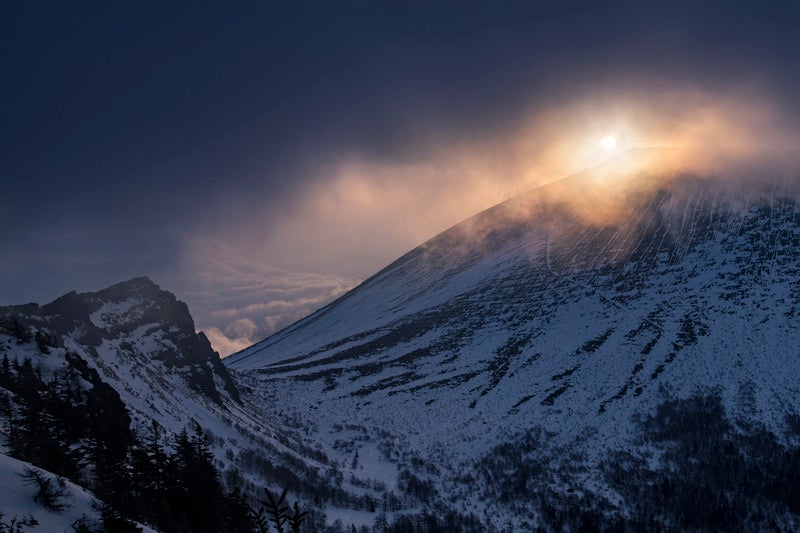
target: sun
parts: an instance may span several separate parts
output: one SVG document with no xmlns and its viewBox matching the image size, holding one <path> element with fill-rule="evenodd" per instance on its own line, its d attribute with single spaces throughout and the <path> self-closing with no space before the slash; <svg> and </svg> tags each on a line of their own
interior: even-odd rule
<svg viewBox="0 0 800 533">
<path fill-rule="evenodd" d="M 603 137 L 600 143 L 601 147 L 606 151 L 609 152 L 613 151 L 617 146 L 617 141 L 614 135 L 608 135 Z"/>
</svg>

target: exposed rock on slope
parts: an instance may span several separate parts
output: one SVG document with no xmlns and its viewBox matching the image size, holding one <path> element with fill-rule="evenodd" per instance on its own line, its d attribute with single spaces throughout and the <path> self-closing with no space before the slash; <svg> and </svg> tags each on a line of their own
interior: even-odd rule
<svg viewBox="0 0 800 533">
<path fill-rule="evenodd" d="M 753 175 L 754 186 L 684 175 L 662 175 L 622 171 L 618 160 L 528 193 L 473 217 L 413 250 L 329 306 L 226 360 L 225 364 L 247 378 L 266 403 L 280 397 L 281 409 L 300 414 L 319 440 L 352 454 L 382 457 L 399 472 L 416 461 L 415 475 L 430 482 L 443 498 L 475 509 L 489 508 L 518 527 L 543 520 L 543 507 L 527 508 L 500 496 L 499 476 L 479 476 L 480 465 L 536 428 L 551 448 L 573 457 L 570 478 L 549 477 L 555 494 L 577 485 L 616 504 L 607 507 L 626 514 L 630 504 L 605 476 L 600 465 L 612 452 L 636 450 L 643 430 L 636 420 L 674 399 L 713 396 L 730 419 L 757 423 L 781 442 L 800 401 L 797 315 L 800 311 L 800 210 L 789 182 L 761 182 Z M 458 483 L 465 475 L 486 489 L 482 499 Z M 358 441 L 345 428 L 363 428 L 377 443 Z M 353 470 L 369 478 L 393 469 L 373 466 Z M 526 460 L 546 452 L 533 446 Z M 505 473 L 522 466 L 506 463 Z"/>
<path fill-rule="evenodd" d="M 118 344 L 119 356 L 141 359 L 140 364 L 146 365 L 149 359 L 161 362 L 168 372 L 180 373 L 191 388 L 220 404 L 224 395 L 238 402 L 239 394 L 235 384 L 204 334 L 196 332 L 193 321 L 186 304 L 177 300 L 173 294 L 162 290 L 145 276 L 123 282 L 94 293 L 77 293 L 73 291 L 44 306 L 33 304 L 0 308 L 0 316 L 5 316 L 6 324 L 13 320 L 17 320 L 42 332 L 49 332 L 54 340 L 69 336 L 73 341 L 86 347 L 97 356 L 97 349 L 105 343 Z"/>
</svg>

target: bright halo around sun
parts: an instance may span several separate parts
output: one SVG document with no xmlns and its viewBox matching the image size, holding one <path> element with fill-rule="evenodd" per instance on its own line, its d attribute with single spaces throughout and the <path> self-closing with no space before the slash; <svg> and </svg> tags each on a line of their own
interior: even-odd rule
<svg viewBox="0 0 800 533">
<path fill-rule="evenodd" d="M 600 144 L 605 151 L 610 152 L 616 149 L 617 145 L 617 141 L 614 135 L 608 135 L 603 137 Z"/>
</svg>

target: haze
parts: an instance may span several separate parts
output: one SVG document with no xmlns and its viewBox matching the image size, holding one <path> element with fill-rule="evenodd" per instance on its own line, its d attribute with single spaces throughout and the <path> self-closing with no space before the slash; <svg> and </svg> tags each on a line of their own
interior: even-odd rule
<svg viewBox="0 0 800 533">
<path fill-rule="evenodd" d="M 12 1 L 0 5 L 0 164 L 4 192 L 1 198 L 0 304 L 50 300 L 70 289 L 94 290 L 129 277 L 147 275 L 188 303 L 197 322 L 223 356 L 242 348 L 332 300 L 398 256 L 459 221 L 498 202 L 614 157 L 599 146 L 604 136 L 614 134 L 620 152 L 632 147 L 668 147 L 670 156 L 650 161 L 652 172 L 682 171 L 746 182 L 773 172 L 794 176 L 800 70 L 795 41 L 800 14 L 794 4 L 720 6 L 619 4 L 614 7 L 569 4 L 496 6 L 455 3 L 387 8 L 369 4 L 276 6 L 261 3 L 134 5 L 82 2 L 77 5 Z"/>
</svg>

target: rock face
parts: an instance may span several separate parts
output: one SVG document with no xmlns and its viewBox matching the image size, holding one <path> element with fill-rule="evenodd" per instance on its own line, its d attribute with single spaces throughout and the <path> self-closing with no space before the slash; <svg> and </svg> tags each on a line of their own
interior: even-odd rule
<svg viewBox="0 0 800 533">
<path fill-rule="evenodd" d="M 603 462 L 616 453 L 639 454 L 644 431 L 668 423 L 660 418 L 649 427 L 642 420 L 667 414 L 664 405 L 709 406 L 733 420 L 754 424 L 783 443 L 799 402 L 800 346 L 800 209 L 788 183 L 747 185 L 683 175 L 623 174 L 611 163 L 491 208 L 413 250 L 328 307 L 224 361 L 226 365 L 247 378 L 266 404 L 280 397 L 281 409 L 301 414 L 317 440 L 357 456 L 382 456 L 400 471 L 417 461 L 411 473 L 443 497 L 466 508 L 487 509 L 487 522 L 505 521 L 517 528 L 546 523 L 547 501 L 576 494 L 603 500 L 599 513 L 630 517 L 633 492 L 614 485 Z M 373 466 L 353 469 L 356 474 L 374 478 L 380 470 Z M 513 478 L 512 472 L 540 472 L 535 476 Z M 495 460 L 513 449 L 515 460 Z"/>
<path fill-rule="evenodd" d="M 146 278 L 136 278 L 97 292 L 78 294 L 72 291 L 49 304 L 0 307 L 0 439 L 3 443 L 0 462 L 18 469 L 33 465 L 38 473 L 20 483 L 6 483 L 8 491 L 0 491 L 0 506 L 7 522 L 26 513 L 51 515 L 61 506 L 46 480 L 61 475 L 91 492 L 83 499 L 96 499 L 95 511 L 76 523 L 94 531 L 100 528 L 112 531 L 129 530 L 123 519 L 143 520 L 163 531 L 245 531 L 248 510 L 235 494 L 262 495 L 264 486 L 328 487 L 317 473 L 318 464 L 302 455 L 307 449 L 274 429 L 257 408 L 247 403 L 205 336 L 196 332 L 187 306 Z M 14 494 L 20 484 L 40 487 L 29 494 L 27 507 Z M 15 466 L 11 457 L 25 463 Z M 236 509 L 227 504 L 238 501 Z"/>
<path fill-rule="evenodd" d="M 115 345 L 118 357 L 139 360 L 137 364 L 147 365 L 149 360 L 160 362 L 168 372 L 179 374 L 189 387 L 220 404 L 224 396 L 239 402 L 239 391 L 203 332 L 197 333 L 187 306 L 169 292 L 162 290 L 148 278 L 142 277 L 122 282 L 97 292 L 80 293 L 70 292 L 43 306 L 32 304 L 0 308 L 0 317 L 4 317 L 6 324 L 15 320 L 26 326 L 33 326 L 40 334 L 49 335 L 57 344 L 74 343 L 83 347 L 97 358 L 99 348 L 105 345 Z"/>
<path fill-rule="evenodd" d="M 202 333 L 197 333 L 186 305 L 148 279 L 136 278 L 97 292 L 67 294 L 46 305 L 30 304 L 0 308 L 0 439 L 4 444 L 0 460 L 8 460 L 4 453 L 75 481 L 126 516 L 159 521 L 174 529 L 244 530 L 240 527 L 216 527 L 202 522 L 190 491 L 207 497 L 210 491 L 220 492 L 212 477 L 250 497 L 263 499 L 264 487 L 289 487 L 306 501 L 318 499 L 309 516 L 333 499 L 358 501 L 359 494 L 347 494 L 336 486 L 342 476 L 323 454 L 291 429 L 277 426 L 243 394 Z M 176 481 L 183 486 L 167 484 L 149 469 L 180 449 L 189 454 L 187 446 L 206 457 L 200 463 L 182 459 L 191 475 Z M 6 494 L 0 494 L 0 507 L 9 517 L 27 512 Z M 181 501 L 167 502 L 168 496 L 148 489 L 152 484 L 165 487 Z M 205 509 L 213 516 L 223 512 L 217 500 Z M 246 508 L 231 516 L 246 516 Z M 175 470 L 170 476 L 184 476 Z"/>
</svg>

